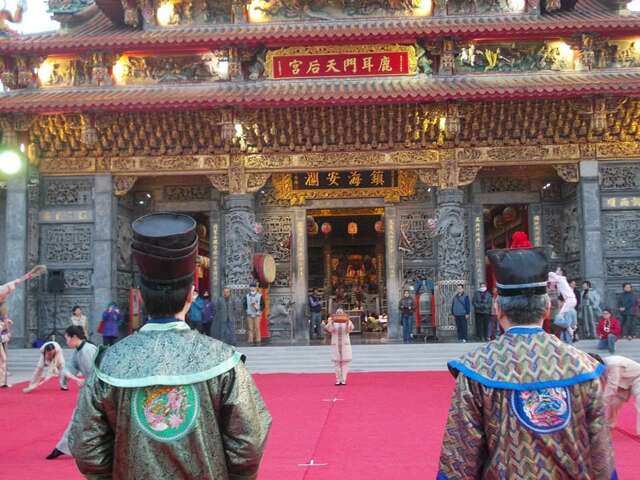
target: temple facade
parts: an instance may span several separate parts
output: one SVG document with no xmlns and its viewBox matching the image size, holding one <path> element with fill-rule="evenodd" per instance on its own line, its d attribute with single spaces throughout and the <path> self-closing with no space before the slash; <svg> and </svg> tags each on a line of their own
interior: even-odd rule
<svg viewBox="0 0 640 480">
<path fill-rule="evenodd" d="M 454 327 L 448 311 L 454 286 L 462 283 L 471 294 L 480 281 L 493 281 L 485 260 L 486 249 L 508 247 L 513 231 L 526 231 L 534 245 L 550 245 L 554 265 L 565 267 L 568 278 L 591 281 L 612 306 L 624 280 L 640 287 L 640 23 L 637 0 L 477 0 L 347 1 L 227 0 L 50 0 L 50 12 L 63 24 L 58 32 L 30 35 L 0 34 L 0 125 L 3 149 L 21 151 L 27 165 L 21 174 L 0 179 L 1 279 L 10 281 L 39 263 L 64 273 L 64 289 L 53 293 L 45 279 L 18 290 L 10 301 L 15 343 L 28 343 L 68 324 L 72 305 L 82 306 L 95 329 L 103 309 L 114 300 L 128 313 L 132 289 L 138 285 L 130 254 L 131 220 L 152 211 L 186 212 L 196 217 L 201 240 L 197 287 L 218 296 L 223 286 L 231 287 L 239 332 L 244 328 L 239 302 L 254 274 L 252 260 L 257 252 L 272 255 L 277 275 L 268 288 L 270 337 L 276 341 L 306 343 L 309 338 L 307 296 L 311 288 L 321 289 L 328 311 L 334 301 L 365 303 L 368 315 L 388 314 L 387 338 L 400 336 L 398 305 L 402 289 L 423 282 L 434 297 L 428 321 L 440 338 L 451 334 Z"/>
</svg>

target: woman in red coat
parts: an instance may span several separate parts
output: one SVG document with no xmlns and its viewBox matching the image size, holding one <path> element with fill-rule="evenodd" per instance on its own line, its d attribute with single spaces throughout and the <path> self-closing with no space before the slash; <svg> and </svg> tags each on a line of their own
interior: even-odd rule
<svg viewBox="0 0 640 480">
<path fill-rule="evenodd" d="M 602 316 L 597 327 L 597 334 L 599 339 L 598 348 L 602 350 L 608 349 L 611 354 L 615 354 L 615 343 L 621 334 L 621 326 L 619 320 L 611 315 L 611 311 L 608 309 L 603 309 Z"/>
</svg>

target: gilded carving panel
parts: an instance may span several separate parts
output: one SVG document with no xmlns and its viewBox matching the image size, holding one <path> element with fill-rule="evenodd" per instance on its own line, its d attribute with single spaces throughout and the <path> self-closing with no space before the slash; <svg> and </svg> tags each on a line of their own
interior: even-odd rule
<svg viewBox="0 0 640 480">
<path fill-rule="evenodd" d="M 635 190 L 640 189 L 640 166 L 636 165 L 602 165 L 600 168 L 600 187 L 603 191 L 624 190 Z"/>
</svg>

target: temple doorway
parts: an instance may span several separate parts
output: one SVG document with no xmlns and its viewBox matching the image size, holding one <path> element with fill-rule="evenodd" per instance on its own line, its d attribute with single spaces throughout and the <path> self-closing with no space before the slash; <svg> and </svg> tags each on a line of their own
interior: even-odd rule
<svg viewBox="0 0 640 480">
<path fill-rule="evenodd" d="M 503 205 L 485 205 L 483 210 L 484 226 L 485 252 L 489 250 L 496 249 L 510 248 L 513 234 L 518 231 L 522 231 L 530 238 L 529 225 L 529 208 L 527 204 L 517 204 Z M 486 265 L 486 275 L 487 287 L 490 289 L 495 286 L 495 276 L 491 266 L 488 262 Z"/>
<path fill-rule="evenodd" d="M 320 292 L 323 300 L 323 319 L 339 308 L 343 308 L 350 317 L 354 325 L 354 333 L 366 333 L 382 338 L 386 338 L 386 324 L 384 317 L 380 318 L 386 310 L 386 298 L 384 270 L 385 256 L 384 208 L 352 208 L 348 209 L 328 209 L 308 210 L 307 215 L 308 255 L 308 285 L 310 292 L 316 289 Z"/>
</svg>

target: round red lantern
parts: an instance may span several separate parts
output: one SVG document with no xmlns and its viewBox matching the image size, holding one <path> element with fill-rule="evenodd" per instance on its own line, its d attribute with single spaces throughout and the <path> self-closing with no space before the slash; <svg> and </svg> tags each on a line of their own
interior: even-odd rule
<svg viewBox="0 0 640 480">
<path fill-rule="evenodd" d="M 376 232 L 376 233 L 380 234 L 384 233 L 384 221 L 382 220 L 377 220 L 374 225 L 374 229 Z"/>
<path fill-rule="evenodd" d="M 321 226 L 321 230 L 324 235 L 329 235 L 332 231 L 332 225 L 328 222 L 323 222 Z"/>
<path fill-rule="evenodd" d="M 355 222 L 350 222 L 347 226 L 347 233 L 352 236 L 353 236 L 357 235 L 358 231 L 358 224 Z"/>
<path fill-rule="evenodd" d="M 505 223 L 508 223 L 513 221 L 516 217 L 516 212 L 514 208 L 509 206 L 503 210 L 502 215 L 503 218 Z"/>
</svg>

